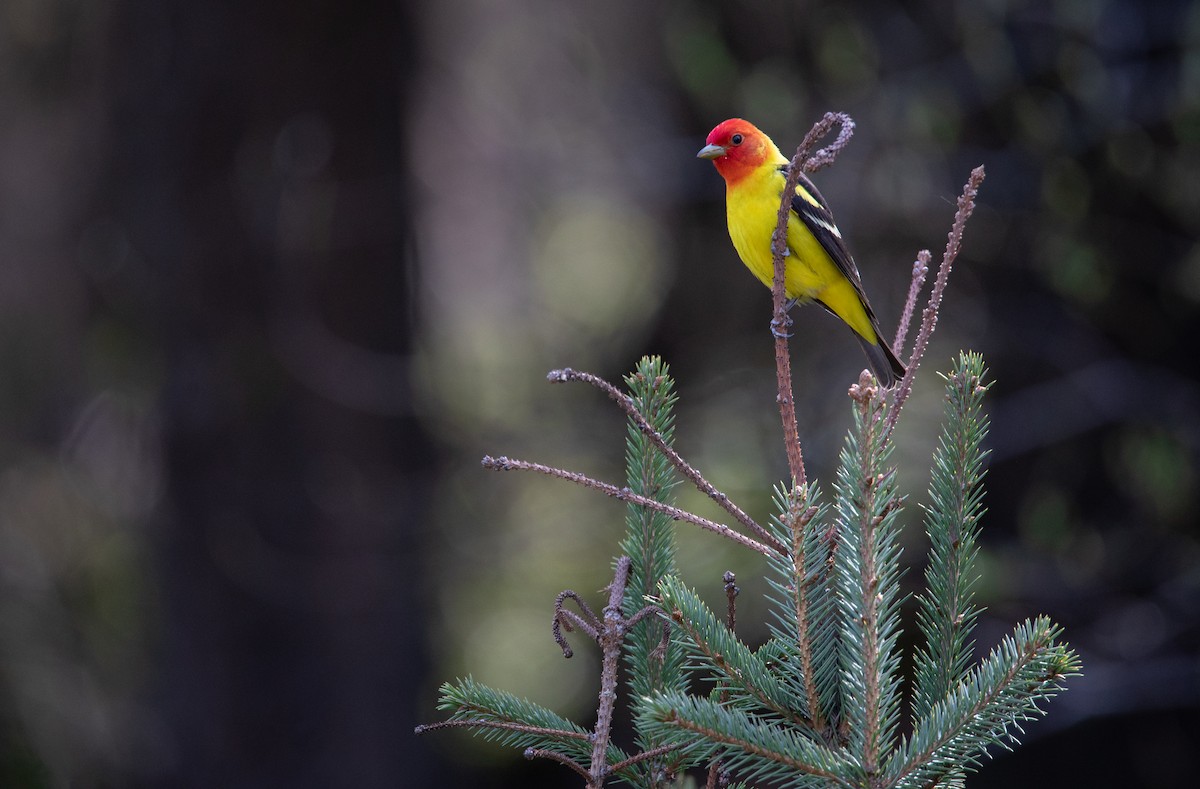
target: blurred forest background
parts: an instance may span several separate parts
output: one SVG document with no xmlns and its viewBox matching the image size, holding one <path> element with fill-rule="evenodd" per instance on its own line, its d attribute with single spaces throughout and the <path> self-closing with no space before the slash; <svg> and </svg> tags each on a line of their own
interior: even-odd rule
<svg viewBox="0 0 1200 789">
<path fill-rule="evenodd" d="M 774 401 L 769 295 L 737 262 L 724 229 L 723 185 L 710 164 L 693 158 L 712 125 L 735 114 L 754 120 L 789 153 L 827 109 L 851 113 L 858 133 L 834 167 L 818 174 L 887 331 L 896 323 L 917 249 L 942 250 L 961 184 L 978 163 L 989 173 L 900 437 L 901 487 L 908 491 L 908 583 L 918 583 L 924 546 L 919 517 L 941 392 L 935 375 L 960 348 L 983 351 L 995 378 L 978 647 L 988 649 L 1019 619 L 1045 612 L 1064 625 L 1086 668 L 1012 756 L 1001 752 L 969 785 L 1186 786 L 1200 732 L 1200 388 L 1200 5 L 1182 0 L 990 0 L 975 2 L 446 1 L 7 0 L 0 16 L 0 786 L 567 786 L 572 776 L 455 732 L 413 737 L 414 724 L 434 721 L 437 683 L 465 674 L 550 705 L 588 725 L 598 683 L 594 651 L 564 662 L 548 631 L 554 594 L 569 587 L 598 601 L 623 524 L 624 506 L 549 479 L 482 471 L 482 454 L 509 454 L 621 480 L 624 420 L 596 391 L 545 384 L 546 370 L 568 365 L 618 379 L 645 353 L 663 354 L 679 381 L 678 448 L 755 517 L 768 517 L 771 486 L 787 474 Z M 816 308 L 795 312 L 796 391 L 809 475 L 829 484 L 850 414 L 846 390 L 865 363 L 851 334 Z M 681 526 L 684 579 L 717 600 L 725 568 L 740 577 L 742 637 L 761 641 L 762 563 L 747 551 Z M 717 514 L 681 487 L 680 504 Z"/>
</svg>

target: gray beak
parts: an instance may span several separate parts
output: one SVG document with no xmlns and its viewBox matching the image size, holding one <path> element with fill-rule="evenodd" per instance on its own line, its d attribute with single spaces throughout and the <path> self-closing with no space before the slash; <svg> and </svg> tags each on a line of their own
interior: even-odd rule
<svg viewBox="0 0 1200 789">
<path fill-rule="evenodd" d="M 724 156 L 728 151 L 725 147 L 713 144 L 705 146 L 696 154 L 697 158 L 714 159 Z"/>
</svg>

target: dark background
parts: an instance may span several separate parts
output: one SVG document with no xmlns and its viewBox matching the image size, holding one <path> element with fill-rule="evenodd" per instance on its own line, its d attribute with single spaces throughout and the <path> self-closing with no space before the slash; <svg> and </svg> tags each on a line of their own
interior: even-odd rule
<svg viewBox="0 0 1200 789">
<path fill-rule="evenodd" d="M 436 684 L 467 673 L 589 723 L 598 681 L 594 652 L 563 662 L 547 631 L 553 595 L 568 586 L 598 600 L 623 523 L 622 506 L 550 480 L 482 471 L 484 452 L 530 458 L 620 480 L 624 425 L 595 391 L 543 384 L 546 370 L 569 365 L 618 379 L 645 353 L 662 353 L 679 381 L 679 449 L 756 517 L 768 517 L 771 485 L 786 474 L 774 400 L 768 294 L 738 264 L 724 230 L 723 186 L 709 163 L 693 159 L 710 127 L 733 114 L 753 119 L 789 153 L 826 109 L 850 112 L 859 131 L 836 165 L 818 175 L 885 326 L 895 326 L 917 249 L 941 250 L 967 172 L 983 163 L 988 173 L 925 365 L 898 435 L 902 486 L 911 496 L 905 539 L 915 587 L 924 544 L 918 516 L 941 398 L 935 375 L 961 347 L 984 352 L 995 379 L 978 647 L 989 650 L 1016 621 L 1044 612 L 1063 624 L 1086 667 L 1012 755 L 1001 752 L 970 785 L 1182 786 L 1200 735 L 1200 581 L 1196 332 L 1200 321 L 1200 6 L 1183 2 L 799 3 L 328 2 L 12 1 L 0 7 L 0 786 L 570 786 L 568 773 L 452 732 L 413 737 L 414 724 L 438 720 Z M 796 392 L 809 475 L 829 483 L 850 412 L 844 393 L 864 362 L 850 334 L 816 309 L 796 313 Z M 742 580 L 742 637 L 761 640 L 763 567 L 745 551 L 680 527 L 684 578 L 716 600 L 726 567 Z M 681 491 L 681 504 L 715 516 L 695 494 Z"/>
</svg>

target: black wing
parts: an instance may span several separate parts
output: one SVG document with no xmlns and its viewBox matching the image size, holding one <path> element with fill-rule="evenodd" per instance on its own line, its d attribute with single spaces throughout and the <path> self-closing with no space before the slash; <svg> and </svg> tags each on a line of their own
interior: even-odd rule
<svg viewBox="0 0 1200 789">
<path fill-rule="evenodd" d="M 877 319 L 866 297 L 859 273 L 824 199 L 810 179 L 801 173 L 797 183 L 797 193 L 792 199 L 792 209 L 829 255 L 839 270 L 855 288 L 877 337 L 877 344 L 872 344 L 856 333 L 880 382 L 887 388 L 905 374 L 905 367 L 896 357 L 880 331 Z M 786 179 L 787 166 L 781 166 L 780 170 Z M 817 303 L 824 307 L 830 309 L 817 299 Z"/>
<path fill-rule="evenodd" d="M 851 282 L 870 313 L 861 279 L 855 263 L 834 221 L 826 201 L 808 177 L 801 173 L 797 185 L 797 193 L 792 199 L 791 207 L 808 230 L 814 235 L 833 261 L 841 273 Z M 780 171 L 786 179 L 787 166 L 781 166 Z"/>
</svg>

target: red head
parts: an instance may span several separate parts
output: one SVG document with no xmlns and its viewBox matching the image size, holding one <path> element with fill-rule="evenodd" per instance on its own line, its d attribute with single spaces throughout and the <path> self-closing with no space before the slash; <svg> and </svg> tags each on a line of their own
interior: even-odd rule
<svg viewBox="0 0 1200 789">
<path fill-rule="evenodd" d="M 722 122 L 711 131 L 706 140 L 707 145 L 698 152 L 697 157 L 711 159 L 719 172 L 728 184 L 733 184 L 764 165 L 787 164 L 786 160 L 777 147 L 767 136 L 751 123 L 743 119 L 733 118 Z"/>
</svg>

